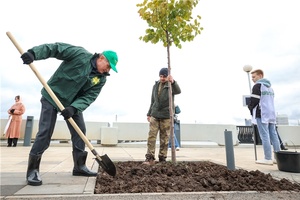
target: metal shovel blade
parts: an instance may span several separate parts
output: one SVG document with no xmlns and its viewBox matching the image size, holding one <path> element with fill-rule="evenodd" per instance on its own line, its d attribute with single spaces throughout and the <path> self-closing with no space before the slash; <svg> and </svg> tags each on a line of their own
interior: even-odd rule
<svg viewBox="0 0 300 200">
<path fill-rule="evenodd" d="M 112 176 L 115 176 L 116 174 L 116 168 L 114 164 L 109 157 L 105 154 L 106 155 L 98 156 L 102 159 L 101 160 L 98 158 L 97 157 L 95 158 L 98 163 L 103 169 L 105 172 Z"/>
</svg>

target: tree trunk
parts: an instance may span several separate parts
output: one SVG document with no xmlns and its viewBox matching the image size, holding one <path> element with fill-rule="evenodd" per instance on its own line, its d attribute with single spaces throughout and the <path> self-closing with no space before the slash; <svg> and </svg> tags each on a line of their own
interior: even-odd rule
<svg viewBox="0 0 300 200">
<path fill-rule="evenodd" d="M 170 130 L 171 146 L 172 162 L 175 163 L 176 161 L 175 141 L 174 138 L 174 117 L 173 108 L 172 89 L 171 82 L 168 82 L 169 90 L 169 103 L 170 121 Z M 170 48 L 169 35 L 167 30 L 166 33 L 168 46 L 167 44 L 167 49 L 168 67 L 168 74 L 171 75 L 171 71 L 170 56 Z"/>
</svg>

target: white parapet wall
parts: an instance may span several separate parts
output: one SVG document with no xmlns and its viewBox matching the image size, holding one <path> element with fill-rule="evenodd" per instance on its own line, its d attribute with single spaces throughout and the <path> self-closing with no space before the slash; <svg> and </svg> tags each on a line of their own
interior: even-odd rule
<svg viewBox="0 0 300 200">
<path fill-rule="evenodd" d="M 230 125 L 208 124 L 180 124 L 181 140 L 184 141 L 209 141 L 218 143 L 220 145 L 225 145 L 225 140 L 224 131 L 226 130 L 232 132 L 232 136 L 233 144 L 236 145 L 238 144 L 237 135 L 237 130 L 235 125 Z M 149 123 L 135 123 L 117 122 L 113 122 L 113 127 L 118 127 L 118 140 L 147 140 L 149 128 Z"/>
<path fill-rule="evenodd" d="M 232 140 L 234 145 L 238 144 L 237 134 L 237 130 L 235 125 L 225 124 L 182 124 L 180 125 L 181 129 L 181 140 L 184 141 L 208 141 L 215 142 L 219 145 L 225 145 L 225 138 L 224 134 L 225 130 L 233 132 L 232 133 Z"/>
<path fill-rule="evenodd" d="M 147 140 L 148 136 L 149 127 L 149 123 L 139 123 L 121 122 L 114 122 L 112 126 L 118 128 L 118 140 L 132 141 L 136 141 Z"/>
<path fill-rule="evenodd" d="M 180 137 L 181 141 L 209 141 L 214 142 L 220 145 L 225 145 L 225 140 L 224 131 L 227 130 L 232 132 L 232 136 L 233 144 L 235 145 L 239 144 L 236 125 L 228 124 L 180 124 Z M 112 140 L 114 144 L 116 140 L 116 137 L 118 141 L 146 141 L 148 137 L 149 123 L 114 122 L 111 128 L 113 128 Z M 87 135 L 86 135 L 89 140 L 103 140 L 110 141 L 111 138 L 106 138 L 110 136 L 111 129 L 109 129 L 109 122 L 93 122 L 87 121 L 86 123 Z M 300 146 L 300 126 L 284 126 L 280 125 L 278 128 L 278 132 L 282 140 L 286 145 L 291 146 Z M 53 132 L 52 140 L 70 140 L 71 137 L 67 126 L 65 121 L 61 120 L 58 120 L 55 127 L 54 134 Z M 32 130 L 32 134 L 31 138 L 34 139 L 36 135 L 38 128 L 39 120 L 33 120 Z M 8 119 L 1 119 L 1 139 L 6 139 L 3 135 L 4 129 Z M 20 139 L 23 139 L 25 131 L 26 125 L 26 119 L 23 119 L 21 130 L 21 135 Z"/>
<path fill-rule="evenodd" d="M 279 135 L 280 135 L 282 141 L 285 145 L 299 147 L 300 145 L 300 126 L 296 126 L 280 125 L 277 130 Z M 292 147 L 291 150 L 293 150 Z M 298 148 L 297 150 L 299 150 Z"/>
<path fill-rule="evenodd" d="M 89 122 L 85 122 L 86 126 L 86 135 L 89 140 L 100 140 L 101 136 L 101 127 L 108 127 L 109 123 L 107 122 L 91 122 L 87 121 Z M 70 140 L 71 136 L 69 130 L 65 121 L 61 120 L 57 120 L 53 134 L 52 139 L 53 140 Z M 34 139 L 36 136 L 38 130 L 38 126 L 39 120 L 33 120 L 32 127 L 32 134 L 31 138 Z M 1 139 L 2 139 L 6 138 L 3 136 L 5 126 L 7 122 L 7 119 L 1 119 Z M 20 138 L 23 139 L 24 137 L 25 132 L 26 128 L 26 119 L 23 119 L 21 129 L 21 133 Z"/>
</svg>

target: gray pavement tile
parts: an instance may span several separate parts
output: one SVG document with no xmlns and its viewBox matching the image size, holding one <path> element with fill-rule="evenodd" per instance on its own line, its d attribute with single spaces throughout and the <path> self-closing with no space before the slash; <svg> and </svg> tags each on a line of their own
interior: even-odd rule
<svg viewBox="0 0 300 200">
<path fill-rule="evenodd" d="M 83 194 L 84 188 L 85 185 L 79 184 L 78 185 L 74 184 L 56 184 L 54 183 L 48 184 L 47 183 L 40 186 L 32 186 L 28 185 L 24 187 L 20 190 L 15 193 L 14 195 L 49 195 L 62 194 L 60 195 L 69 194 Z"/>
<path fill-rule="evenodd" d="M 1 188 L 0 192 L 1 196 L 11 196 L 13 195 L 27 185 L 25 184 L 23 185 L 2 185 L 0 186 Z"/>
<path fill-rule="evenodd" d="M 32 186 L 26 185 L 25 175 L 26 175 L 28 155 L 30 147 L 21 147 L 14 148 L 0 147 L 1 159 L 0 171 L 1 181 L 1 198 L 12 199 L 36 199 L 40 198 L 47 199 L 128 199 L 170 199 L 174 200 L 179 199 L 272 199 L 300 199 L 300 194 L 288 193 L 249 193 L 245 192 L 221 193 L 201 193 L 182 194 L 178 193 L 172 194 L 139 194 L 105 195 L 94 195 L 94 190 L 96 177 L 84 177 L 72 176 L 72 171 L 73 165 L 71 145 L 58 145 L 49 148 L 44 154 L 42 160 L 40 170 L 43 181 L 43 185 L 39 186 Z M 270 174 L 276 178 L 286 178 L 294 182 L 300 183 L 300 173 L 292 173 L 279 171 L 277 165 L 269 166 L 255 164 L 253 145 L 239 145 L 234 148 L 234 157 L 236 169 L 257 170 Z M 226 156 L 224 146 L 212 146 L 192 148 L 189 145 L 189 148 L 185 147 L 176 152 L 176 161 L 200 161 L 207 160 L 226 166 Z M 135 146 L 131 144 L 126 144 L 126 146 L 119 145 L 114 147 L 104 147 L 100 145 L 94 146 L 100 155 L 106 154 L 110 157 L 112 161 L 141 161 L 145 159 L 146 148 L 146 144 Z M 92 168 L 93 171 L 97 171 L 99 166 L 97 162 L 93 159 L 94 155 L 87 149 L 88 153 L 87 166 Z M 257 150 L 258 160 L 263 155 L 261 146 L 257 146 Z M 171 151 L 168 151 L 168 160 L 171 160 Z"/>
<path fill-rule="evenodd" d="M 6 186 L 12 185 L 10 186 L 17 185 L 24 185 L 28 184 L 26 182 L 26 180 L 24 176 L 21 176 L 17 177 L 12 177 L 14 178 L 8 177 L 1 177 L 1 185 L 8 185 Z"/>
</svg>

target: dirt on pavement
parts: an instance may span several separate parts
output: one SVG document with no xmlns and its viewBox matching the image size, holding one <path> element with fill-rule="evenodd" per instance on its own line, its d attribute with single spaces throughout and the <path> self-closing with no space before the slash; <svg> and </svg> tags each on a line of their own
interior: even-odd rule
<svg viewBox="0 0 300 200">
<path fill-rule="evenodd" d="M 260 192 L 267 191 L 291 191 L 300 192 L 300 183 L 293 183 L 284 178 L 279 180 L 274 178 L 269 174 L 265 174 L 257 170 L 255 171 L 247 171 L 242 169 L 230 170 L 225 166 L 206 161 L 188 162 L 178 162 L 174 163 L 170 162 L 158 163 L 152 166 L 142 164 L 142 162 L 132 161 L 128 161 L 124 162 L 116 162 L 117 175 L 113 177 L 104 172 L 102 168 L 99 168 L 99 173 L 96 180 L 96 184 L 94 192 L 96 194 L 131 193 L 153 193 L 176 192 L 198 192 L 221 191 L 256 191 Z"/>
</svg>

